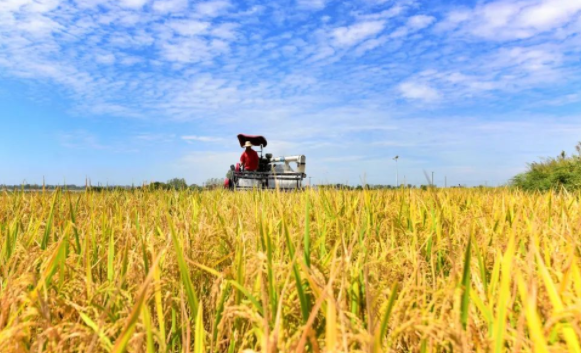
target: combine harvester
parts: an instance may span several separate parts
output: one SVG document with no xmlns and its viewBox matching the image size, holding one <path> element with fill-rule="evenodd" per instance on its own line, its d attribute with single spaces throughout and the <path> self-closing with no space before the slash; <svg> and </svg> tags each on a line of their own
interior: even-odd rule
<svg viewBox="0 0 581 353">
<path fill-rule="evenodd" d="M 294 190 L 303 188 L 302 182 L 305 177 L 306 157 L 302 155 L 279 157 L 273 158 L 271 153 L 266 153 L 263 157 L 263 148 L 267 146 L 267 140 L 262 136 L 257 136 L 238 134 L 238 139 L 240 147 L 244 147 L 247 142 L 256 147 L 260 147 L 260 151 L 258 169 L 254 171 L 250 171 L 244 170 L 243 166 L 239 163 L 232 165 L 224 182 L 224 187 L 233 190 L 258 189 L 269 189 Z M 290 163 L 296 163 L 296 171 L 291 168 Z"/>
</svg>

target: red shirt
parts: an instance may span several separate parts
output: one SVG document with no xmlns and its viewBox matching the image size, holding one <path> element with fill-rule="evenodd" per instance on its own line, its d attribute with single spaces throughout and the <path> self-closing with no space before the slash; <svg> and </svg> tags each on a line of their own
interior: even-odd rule
<svg viewBox="0 0 581 353">
<path fill-rule="evenodd" d="M 250 171 L 254 171 L 258 169 L 259 162 L 259 158 L 257 152 L 251 149 L 248 149 L 243 152 L 241 156 L 240 161 L 245 166 L 245 170 Z"/>
</svg>

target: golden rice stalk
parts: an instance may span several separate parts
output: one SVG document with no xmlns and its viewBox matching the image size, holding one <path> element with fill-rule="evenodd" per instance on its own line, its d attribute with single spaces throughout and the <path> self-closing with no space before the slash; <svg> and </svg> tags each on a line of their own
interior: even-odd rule
<svg viewBox="0 0 581 353">
<path fill-rule="evenodd" d="M 537 352 L 544 353 L 549 352 L 545 337 L 542 323 L 537 311 L 536 293 L 529 293 L 521 274 L 517 272 L 516 278 L 519 294 L 524 305 L 524 309 L 526 317 L 528 329 L 529 329 L 531 339 L 534 345 L 534 351 Z"/>
<path fill-rule="evenodd" d="M 202 303 L 200 303 L 197 312 L 195 323 L 195 332 L 194 353 L 205 353 L 205 332 L 203 320 L 203 310 Z"/>
<path fill-rule="evenodd" d="M 535 256 L 539 270 L 539 272 L 548 293 L 549 298 L 556 314 L 558 314 L 565 309 L 560 296 L 559 295 L 558 290 L 554 283 L 544 262 L 537 249 L 535 249 Z M 563 327 L 563 334 L 570 353 L 581 353 L 581 347 L 579 340 L 575 331 L 569 324 L 565 323 Z"/>
<path fill-rule="evenodd" d="M 154 268 L 157 266 L 163 252 L 155 260 L 148 274 L 143 283 L 135 300 L 135 303 L 130 314 L 127 318 L 121 333 L 115 342 L 114 346 L 110 353 L 123 353 L 126 349 L 128 343 L 134 331 L 140 315 L 143 306 L 147 299 L 147 296 L 149 285 L 153 278 Z"/>
<path fill-rule="evenodd" d="M 494 348 L 495 353 L 499 353 L 503 351 L 506 331 L 505 333 L 507 311 L 507 307 L 511 299 L 510 292 L 510 286 L 512 274 L 512 265 L 514 253 L 514 238 L 512 234 L 511 235 L 507 249 L 502 259 L 502 266 L 501 282 L 499 290 L 497 305 L 497 315 L 494 324 L 495 328 L 493 336 Z"/>
</svg>

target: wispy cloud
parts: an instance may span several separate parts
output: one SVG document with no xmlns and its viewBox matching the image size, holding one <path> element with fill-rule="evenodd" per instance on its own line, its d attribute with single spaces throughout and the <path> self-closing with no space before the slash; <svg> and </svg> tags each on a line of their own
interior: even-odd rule
<svg viewBox="0 0 581 353">
<path fill-rule="evenodd" d="M 430 48 L 432 60 L 425 51 L 439 38 L 422 39 L 412 36 L 420 30 L 426 36 L 437 15 L 428 13 L 405 15 L 411 7 L 404 2 L 399 4 L 386 3 L 372 12 L 354 11 L 351 17 L 334 18 L 331 22 L 310 23 L 298 28 L 295 34 L 285 33 L 272 37 L 273 31 L 256 23 L 240 20 L 255 10 L 222 0 L 201 2 L 193 5 L 177 0 L 156 0 L 143 3 L 131 0 L 124 5 L 127 9 L 120 11 L 113 2 L 106 1 L 85 4 L 50 2 L 26 2 L 18 6 L 12 2 L 3 4 L 5 11 L 0 31 L 4 50 L 0 57 L 0 66 L 11 75 L 46 80 L 59 84 L 73 95 L 86 112 L 124 116 L 162 116 L 181 120 L 213 115 L 226 119 L 231 111 L 269 109 L 280 105 L 281 101 L 295 106 L 315 97 L 323 104 L 339 94 L 353 97 L 355 86 L 363 91 L 374 84 L 395 89 L 408 98 L 435 101 L 437 97 L 446 97 L 507 89 L 528 89 L 547 82 L 547 78 L 558 79 L 563 58 L 559 47 L 551 48 L 544 45 L 485 49 L 475 53 L 471 47 L 461 48 L 444 43 L 440 48 L 456 53 L 444 62 L 441 58 L 444 53 Z M 530 2 L 508 5 L 497 1 L 449 12 L 436 28 L 468 34 L 474 21 L 492 21 L 486 14 L 497 8 L 504 9 L 508 17 L 531 12 L 540 5 Z M 575 19 L 575 6 L 567 5 L 568 13 L 557 7 L 554 17 L 534 20 L 543 28 L 557 28 L 552 18 Z M 428 67 L 439 74 L 418 78 L 405 73 L 411 65 Z M 189 9 L 186 16 L 174 16 L 167 13 L 185 6 Z M 263 21 L 268 21 L 269 11 L 263 6 L 260 15 Z M 124 71 L 129 66 L 140 72 L 137 76 Z M 404 62 L 396 58 L 405 52 L 410 56 Z M 499 31 L 509 22 L 499 20 Z M 298 69 L 306 80 L 296 80 Z M 45 39 L 30 42 L 29 35 Z M 331 70 L 333 63 L 340 63 L 339 70 Z M 376 61 L 368 62 L 360 59 L 367 56 Z M 346 81 L 354 83 L 345 88 Z M 63 37 L 63 33 L 75 34 Z M 127 30 L 117 31 L 122 26 Z"/>
<path fill-rule="evenodd" d="M 213 1 L 200 2 L 195 5 L 195 9 L 196 13 L 202 16 L 211 18 L 216 17 L 226 12 L 226 10 L 232 6 L 231 2 L 224 0 L 211 0 Z"/>
<path fill-rule="evenodd" d="M 399 89 L 403 97 L 410 99 L 414 99 L 423 100 L 428 102 L 438 100 L 441 96 L 439 92 L 435 89 L 424 83 L 418 82 L 404 82 L 399 85 Z"/>
<path fill-rule="evenodd" d="M 153 10 L 159 12 L 164 13 L 168 13 L 177 12 L 185 10 L 188 6 L 188 0 L 155 0 L 152 6 Z"/>
<path fill-rule="evenodd" d="M 351 46 L 358 43 L 363 40 L 380 32 L 384 29 L 385 23 L 382 21 L 370 21 L 368 22 L 363 22 L 357 23 L 347 27 L 340 27 L 333 30 L 332 34 L 335 40 L 335 44 L 339 46 Z"/>
<path fill-rule="evenodd" d="M 185 135 L 180 137 L 182 138 L 181 139 L 187 142 L 197 141 L 200 142 L 220 142 L 225 140 L 223 138 L 208 136 L 207 136 Z"/>
<path fill-rule="evenodd" d="M 175 134 L 157 133 L 140 133 L 135 136 L 136 139 L 144 141 L 153 142 L 172 142 L 174 141 L 176 136 Z"/>
<path fill-rule="evenodd" d="M 300 9 L 319 10 L 323 9 L 326 5 L 329 0 L 296 0 L 297 4 Z"/>
<path fill-rule="evenodd" d="M 400 27 L 392 33 L 390 35 L 391 38 L 398 38 L 403 37 L 421 30 L 431 25 L 435 21 L 435 17 L 423 15 L 418 15 L 410 17 L 407 21 L 405 25 Z"/>
<path fill-rule="evenodd" d="M 461 33 L 496 41 L 501 40 L 527 39 L 541 33 L 561 28 L 570 21 L 577 19 L 581 8 L 581 3 L 577 1 L 565 0 L 528 0 L 514 2 L 500 0 L 482 3 L 472 9 L 452 10 L 440 25 L 442 30 L 456 30 Z"/>
</svg>

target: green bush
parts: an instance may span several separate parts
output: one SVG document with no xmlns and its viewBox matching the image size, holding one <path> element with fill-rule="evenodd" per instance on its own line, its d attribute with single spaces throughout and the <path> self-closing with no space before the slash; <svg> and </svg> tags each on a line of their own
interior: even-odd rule
<svg viewBox="0 0 581 353">
<path fill-rule="evenodd" d="M 576 147 L 577 155 L 568 157 L 563 151 L 560 156 L 553 158 L 549 158 L 545 159 L 540 162 L 536 162 L 529 164 L 529 170 L 514 177 L 511 183 L 514 186 L 527 190 L 536 190 L 545 191 L 553 189 L 581 190 L 581 141 Z"/>
</svg>

